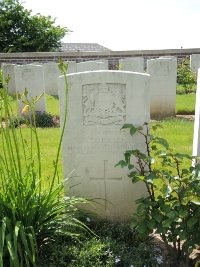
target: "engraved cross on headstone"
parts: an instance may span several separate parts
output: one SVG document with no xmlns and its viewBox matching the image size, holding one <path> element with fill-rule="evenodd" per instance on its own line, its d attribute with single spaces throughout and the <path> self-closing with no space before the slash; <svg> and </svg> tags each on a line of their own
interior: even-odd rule
<svg viewBox="0 0 200 267">
<path fill-rule="evenodd" d="M 107 180 L 118 180 L 116 181 L 122 180 L 122 177 L 107 177 L 107 165 L 108 161 L 106 160 L 104 160 L 103 163 L 104 164 L 103 167 L 103 177 L 90 177 L 90 180 L 102 180 L 104 183 L 105 200 L 105 212 L 107 209 L 108 196 L 107 187 Z"/>
</svg>

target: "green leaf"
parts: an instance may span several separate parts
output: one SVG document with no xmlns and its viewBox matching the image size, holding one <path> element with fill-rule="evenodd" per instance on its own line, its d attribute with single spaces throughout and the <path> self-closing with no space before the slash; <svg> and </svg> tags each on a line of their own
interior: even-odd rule
<svg viewBox="0 0 200 267">
<path fill-rule="evenodd" d="M 140 234 L 142 234 L 146 233 L 146 232 L 148 229 L 148 223 L 147 225 L 146 221 L 142 221 L 142 223 L 141 221 L 139 225 L 138 223 L 138 228 L 137 229 Z"/>
<path fill-rule="evenodd" d="M 132 220 L 130 226 L 132 229 L 136 228 L 138 224 L 138 221 L 136 220 Z"/>
<path fill-rule="evenodd" d="M 169 211 L 171 212 L 166 213 L 166 216 L 171 219 L 175 220 L 178 216 L 178 212 L 174 211 Z"/>
<path fill-rule="evenodd" d="M 192 199 L 191 202 L 199 206 L 200 204 L 200 198 L 198 197 L 199 198 L 196 197 Z"/>
<path fill-rule="evenodd" d="M 184 218 L 188 216 L 188 212 L 187 209 L 181 208 L 179 211 L 179 216 L 180 218 Z"/>
<path fill-rule="evenodd" d="M 157 136 L 154 140 L 154 143 L 157 143 L 161 145 L 165 148 L 168 149 L 169 147 L 169 145 L 166 139 L 158 137 Z"/>
<path fill-rule="evenodd" d="M 183 231 L 179 233 L 179 236 L 181 240 L 185 240 L 189 237 L 188 236 L 187 232 L 183 230 Z"/>
<path fill-rule="evenodd" d="M 129 128 L 129 129 L 134 126 L 131 124 L 124 124 L 121 129 L 125 129 Z"/>
<path fill-rule="evenodd" d="M 194 217 L 190 218 L 187 222 L 188 227 L 191 228 L 198 222 L 198 218 Z"/>
<path fill-rule="evenodd" d="M 152 212 L 152 216 L 156 221 L 160 223 L 162 221 L 163 217 L 163 216 L 159 211 L 155 210 L 156 211 Z"/>
<path fill-rule="evenodd" d="M 124 160 L 120 160 L 115 166 L 115 167 L 120 166 L 123 168 L 123 167 L 127 166 L 127 164 Z"/>
<path fill-rule="evenodd" d="M 130 135 L 132 136 L 137 132 L 138 128 L 135 127 L 131 124 L 124 124 L 122 128 L 120 129 L 128 129 L 126 128 L 130 129 Z"/>
<path fill-rule="evenodd" d="M 139 178 L 142 176 L 135 176 L 133 177 L 132 178 L 132 182 L 135 183 L 142 180 Z"/>
<path fill-rule="evenodd" d="M 153 151 L 157 150 L 157 146 L 156 145 L 152 145 L 151 148 Z"/>
<path fill-rule="evenodd" d="M 137 128 L 133 127 L 131 127 L 130 130 L 130 135 L 132 136 L 137 132 Z"/>
<path fill-rule="evenodd" d="M 153 218 L 149 223 L 148 221 L 148 227 L 151 231 L 152 230 L 156 228 L 156 222 Z"/>
<path fill-rule="evenodd" d="M 171 219 L 167 219 L 163 221 L 162 224 L 164 228 L 166 228 L 170 227 L 173 221 Z"/>
<path fill-rule="evenodd" d="M 134 165 L 132 164 L 128 164 L 128 169 L 130 170 L 134 168 Z"/>
</svg>

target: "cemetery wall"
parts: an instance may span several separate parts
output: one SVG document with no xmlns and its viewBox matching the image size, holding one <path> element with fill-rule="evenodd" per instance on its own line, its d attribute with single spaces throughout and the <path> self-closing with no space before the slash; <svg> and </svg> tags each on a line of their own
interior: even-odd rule
<svg viewBox="0 0 200 267">
<path fill-rule="evenodd" d="M 116 64 L 119 64 L 119 59 L 123 58 L 134 57 L 143 57 L 145 60 L 145 68 L 146 66 L 146 60 L 151 59 L 162 56 L 175 56 L 179 58 L 188 57 L 192 54 L 200 54 L 200 48 L 195 48 L 191 49 L 176 49 L 154 50 L 144 50 L 122 51 L 113 51 L 91 52 L 83 52 L 79 51 L 75 52 L 39 52 L 17 53 L 0 53 L 0 66 L 2 63 L 15 64 L 25 64 L 35 62 L 39 62 L 46 63 L 50 61 L 53 62 L 58 62 L 59 57 L 64 61 L 72 61 L 81 62 L 91 60 L 96 60 L 107 59 L 109 62 L 109 69 L 116 69 Z"/>
</svg>

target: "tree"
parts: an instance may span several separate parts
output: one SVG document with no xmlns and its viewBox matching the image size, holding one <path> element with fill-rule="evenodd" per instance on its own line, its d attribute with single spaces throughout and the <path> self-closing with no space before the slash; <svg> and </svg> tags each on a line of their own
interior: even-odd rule
<svg viewBox="0 0 200 267">
<path fill-rule="evenodd" d="M 59 26 L 54 26 L 55 20 L 50 16 L 44 16 L 40 14 L 34 15 L 30 14 L 33 11 L 25 9 L 21 3 L 17 0 L 0 0 L 0 52 L 45 52 L 58 50 L 61 45 L 61 40 L 70 30 L 65 27 L 63 28 Z"/>
</svg>

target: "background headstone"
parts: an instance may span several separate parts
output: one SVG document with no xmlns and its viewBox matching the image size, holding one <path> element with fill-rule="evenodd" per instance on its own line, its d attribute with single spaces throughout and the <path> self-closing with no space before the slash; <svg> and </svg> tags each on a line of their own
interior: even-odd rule
<svg viewBox="0 0 200 267">
<path fill-rule="evenodd" d="M 200 69 L 200 54 L 192 54 L 190 57 L 190 67 L 191 71 L 196 72 L 197 74 L 199 67 Z"/>
<path fill-rule="evenodd" d="M 97 61 L 85 61 L 87 62 L 83 62 L 77 63 L 77 72 L 91 71 L 98 70 L 108 70 L 108 62 L 106 61 L 101 61 L 103 62 Z"/>
<path fill-rule="evenodd" d="M 9 79 L 8 88 L 8 93 L 11 95 L 15 95 L 16 93 L 16 89 L 15 76 L 14 67 L 17 65 L 13 64 L 2 64 L 2 71 L 3 79 L 4 83 L 9 74 L 10 81 Z"/>
<path fill-rule="evenodd" d="M 118 167 L 114 167 L 117 162 L 122 159 L 125 150 L 137 148 L 144 152 L 146 151 L 144 141 L 141 135 L 131 137 L 128 130 L 120 130 L 125 123 L 131 123 L 137 126 L 141 125 L 145 122 L 149 122 L 149 75 L 129 72 L 115 71 L 94 71 L 90 72 L 78 73 L 68 75 L 68 81 L 69 87 L 67 125 L 63 140 L 63 160 L 64 176 L 66 177 L 74 170 L 73 177 L 69 179 L 66 189 L 66 194 L 80 196 L 95 199 L 99 204 L 87 205 L 87 209 L 98 214 L 99 216 L 123 220 L 130 216 L 136 207 L 135 200 L 146 195 L 146 188 L 140 183 L 133 184 L 127 176 L 127 170 Z M 62 76 L 58 78 L 61 119 L 62 124 L 65 102 L 65 82 Z"/>
<path fill-rule="evenodd" d="M 28 64 L 27 65 L 15 66 L 15 75 L 16 87 L 16 91 L 23 94 L 26 88 L 28 92 L 28 99 L 34 98 L 39 96 L 45 92 L 44 85 L 44 79 L 43 68 L 44 67 L 36 65 Z M 41 112 L 45 112 L 46 110 L 45 96 L 43 95 L 40 99 L 35 105 L 35 110 Z M 24 105 L 20 100 L 19 103 L 19 113 L 21 113 L 22 109 L 23 109 Z"/>
<path fill-rule="evenodd" d="M 47 63 L 43 64 L 44 75 L 44 79 L 45 93 L 49 94 L 50 95 L 58 95 L 57 79 L 61 74 L 57 63 L 51 62 L 49 63 Z"/>
<path fill-rule="evenodd" d="M 193 143 L 193 156 L 200 156 L 200 68 L 198 69 L 197 86 L 196 97 L 195 114 L 194 128 Z M 200 163 L 200 160 L 198 160 L 197 163 Z"/>
<path fill-rule="evenodd" d="M 151 96 L 150 105 L 150 110 L 151 118 L 158 119 L 175 115 L 176 95 L 176 91 L 177 69 L 177 59 L 175 58 L 164 57 L 162 58 L 153 59 L 147 61 L 147 73 L 150 74 L 150 92 Z"/>
<path fill-rule="evenodd" d="M 77 63 L 74 61 L 64 61 L 63 63 L 68 65 L 67 72 L 67 74 L 76 73 L 77 71 Z"/>
<path fill-rule="evenodd" d="M 140 72 L 140 73 L 144 72 L 144 58 L 140 57 L 129 57 L 131 58 L 120 59 L 119 62 L 119 70 L 122 70 L 136 72 Z"/>
</svg>

